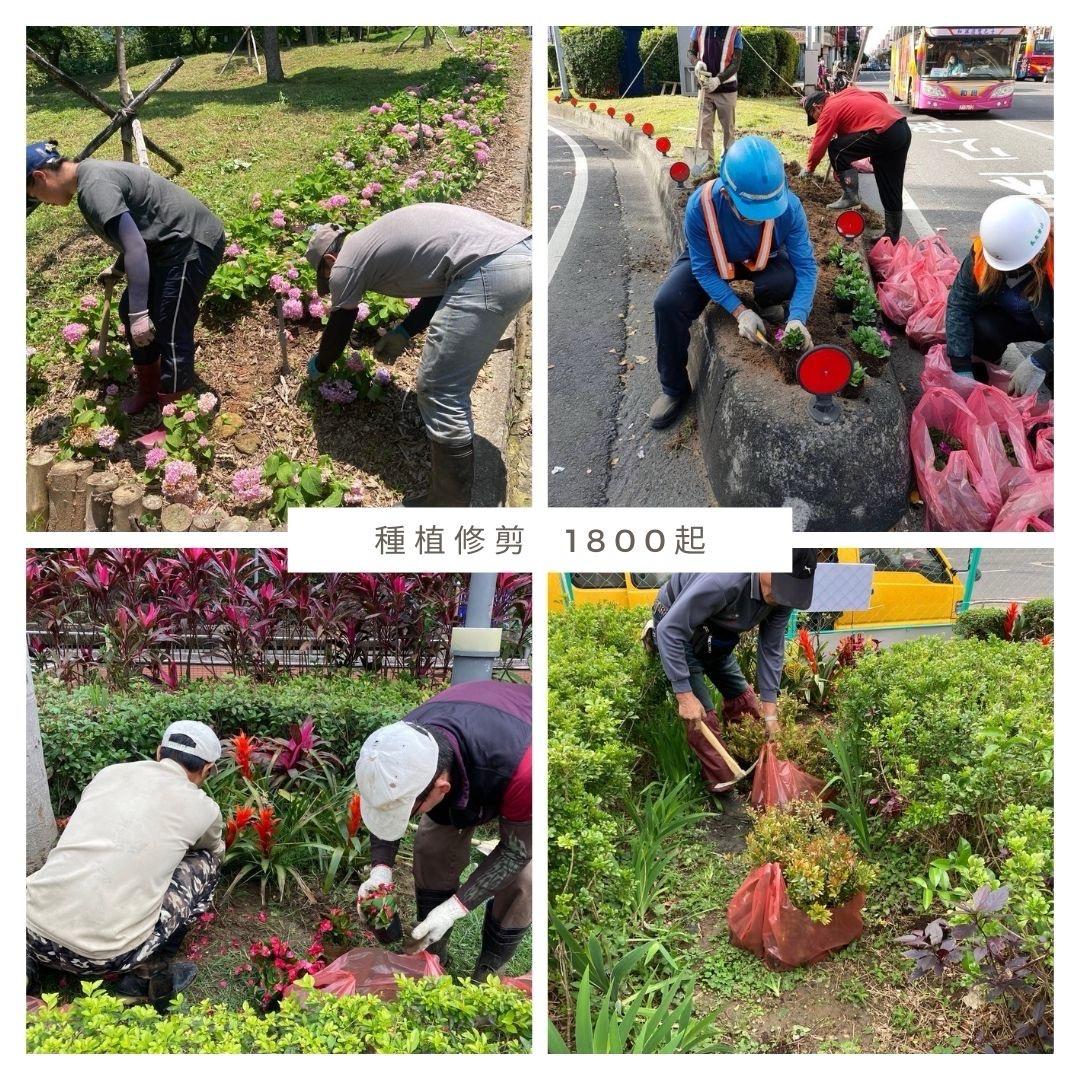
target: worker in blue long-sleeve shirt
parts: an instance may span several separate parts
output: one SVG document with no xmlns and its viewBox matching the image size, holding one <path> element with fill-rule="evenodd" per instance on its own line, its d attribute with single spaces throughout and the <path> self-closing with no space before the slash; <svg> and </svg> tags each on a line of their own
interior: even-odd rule
<svg viewBox="0 0 1080 1080">
<path fill-rule="evenodd" d="M 649 626 L 659 656 L 676 697 L 679 714 L 687 726 L 688 743 L 700 761 L 703 779 L 711 791 L 718 793 L 734 785 L 733 774 L 714 747 L 723 735 L 709 682 L 721 693 L 723 722 L 736 722 L 747 714 L 764 719 L 767 737 L 772 738 L 778 729 L 777 702 L 782 677 L 787 626 L 792 610 L 810 607 L 818 558 L 814 549 L 795 549 L 792 553 L 792 573 L 675 573 L 659 591 Z M 741 633 L 758 629 L 757 695 L 746 679 L 734 654 Z"/>
<path fill-rule="evenodd" d="M 760 136 L 747 136 L 735 141 L 720 162 L 718 177 L 695 190 L 687 204 L 684 222 L 686 249 L 674 263 L 654 300 L 657 367 L 662 391 L 649 412 L 653 428 L 666 428 L 677 419 L 692 394 L 687 369 L 691 326 L 711 299 L 737 319 L 739 334 L 754 342 L 767 334 L 766 322 L 786 323 L 785 330 L 798 329 L 808 349 L 813 343 L 806 325 L 813 302 L 818 272 L 804 211 L 798 198 L 788 190 L 782 157 L 776 147 Z M 735 279 L 753 282 L 753 306 L 746 305 L 730 285 Z"/>
</svg>

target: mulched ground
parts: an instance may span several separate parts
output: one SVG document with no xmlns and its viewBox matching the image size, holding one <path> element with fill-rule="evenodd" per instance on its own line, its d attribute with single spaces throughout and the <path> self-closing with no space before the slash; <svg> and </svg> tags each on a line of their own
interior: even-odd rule
<svg viewBox="0 0 1080 1080">
<path fill-rule="evenodd" d="M 317 349 L 320 331 L 308 325 L 290 328 L 289 373 L 283 375 L 274 308 L 268 299 L 248 308 L 243 315 L 227 322 L 201 322 L 197 331 L 196 392 L 211 391 L 220 399 L 219 411 L 239 420 L 237 431 L 219 429 L 214 466 L 201 476 L 195 512 L 213 512 L 221 518 L 233 512 L 256 520 L 259 513 L 234 504 L 229 483 L 236 468 L 261 466 L 268 453 L 280 449 L 296 461 L 310 462 L 327 453 L 342 473 L 361 479 L 368 506 L 396 505 L 403 495 L 423 491 L 430 466 L 427 441 L 413 392 L 423 341 L 421 336 L 393 365 L 394 382 L 383 401 L 342 406 L 328 402 L 307 384 L 306 359 Z M 515 65 L 502 125 L 490 140 L 492 160 L 481 183 L 463 197 L 462 203 L 511 221 L 521 221 L 528 135 L 529 65 L 523 61 Z M 48 388 L 27 404 L 28 449 L 56 445 L 76 396 L 98 388 L 85 385 L 78 362 L 64 359 L 48 365 Z M 123 481 L 141 470 L 145 451 L 132 445 L 134 438 L 161 427 L 156 409 L 135 419 L 127 440 L 115 450 L 109 464 Z M 482 371 L 473 395 L 482 395 L 489 377 Z M 518 50 L 527 59 L 527 45 Z M 371 331 L 367 345 L 378 336 Z"/>
</svg>

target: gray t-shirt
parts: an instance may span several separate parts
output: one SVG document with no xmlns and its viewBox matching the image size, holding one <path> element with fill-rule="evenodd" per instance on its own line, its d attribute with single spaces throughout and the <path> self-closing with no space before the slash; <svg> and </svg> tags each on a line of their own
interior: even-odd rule
<svg viewBox="0 0 1080 1080">
<path fill-rule="evenodd" d="M 112 247 L 121 250 L 118 244 L 108 233 L 106 227 L 126 211 L 130 214 L 146 245 L 150 264 L 159 265 L 184 262 L 196 255 L 195 242 L 213 250 L 224 241 L 224 230 L 221 222 L 205 205 L 184 189 L 160 176 L 148 168 L 130 163 L 87 159 L 77 166 L 77 201 L 83 216 L 96 234 Z"/>
<path fill-rule="evenodd" d="M 451 282 L 480 260 L 504 252 L 531 235 L 528 230 L 470 208 L 445 203 L 419 203 L 393 210 L 345 239 L 330 275 L 332 310 L 357 307 L 368 290 L 397 298 L 442 296 Z"/>
</svg>

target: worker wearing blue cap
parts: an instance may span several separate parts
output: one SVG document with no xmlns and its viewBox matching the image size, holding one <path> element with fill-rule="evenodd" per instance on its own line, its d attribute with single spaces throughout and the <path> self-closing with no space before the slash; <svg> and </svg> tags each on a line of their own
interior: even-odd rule
<svg viewBox="0 0 1080 1080">
<path fill-rule="evenodd" d="M 746 136 L 735 141 L 719 163 L 718 177 L 695 189 L 687 204 L 684 220 L 686 249 L 676 260 L 654 299 L 657 368 L 662 391 L 648 414 L 654 428 L 665 428 L 676 421 L 692 394 L 687 369 L 691 326 L 712 299 L 737 320 L 739 334 L 752 341 L 766 338 L 766 321 L 785 324 L 785 332 L 796 328 L 808 349 L 813 344 L 807 325 L 819 274 L 803 206 L 787 186 L 783 160 L 775 145 L 760 136 Z M 753 304 L 746 304 L 729 283 L 743 279 L 753 283 Z"/>
<path fill-rule="evenodd" d="M 40 141 L 26 146 L 27 212 L 38 203 L 66 207 L 74 199 L 92 231 L 119 253 L 111 268 L 97 278 L 102 285 L 111 286 L 124 274 L 128 283 L 118 307 L 131 349 L 138 388 L 123 403 L 124 411 L 132 416 L 152 405 L 173 402 L 194 386 L 195 329 L 201 297 L 225 250 L 225 234 L 221 221 L 195 196 L 145 167 L 127 162 L 88 159 L 77 162 L 62 156 L 55 142 Z"/>
</svg>

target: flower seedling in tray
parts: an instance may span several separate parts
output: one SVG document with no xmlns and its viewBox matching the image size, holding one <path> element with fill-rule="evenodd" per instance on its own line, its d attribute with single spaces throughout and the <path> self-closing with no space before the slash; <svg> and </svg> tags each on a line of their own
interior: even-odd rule
<svg viewBox="0 0 1080 1080">
<path fill-rule="evenodd" d="M 802 353 L 805 348 L 805 342 L 802 332 L 796 327 L 792 327 L 786 331 L 777 330 L 775 336 L 781 350 L 790 353 Z"/>
<path fill-rule="evenodd" d="M 883 361 L 890 356 L 890 350 L 882 335 L 874 326 L 860 326 L 852 331 L 851 340 L 863 355 L 877 361 Z"/>
<path fill-rule="evenodd" d="M 393 897 L 393 886 L 388 884 L 379 886 L 359 902 L 360 913 L 381 944 L 391 944 L 400 940 L 402 936 L 402 928 Z"/>
</svg>

